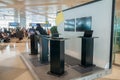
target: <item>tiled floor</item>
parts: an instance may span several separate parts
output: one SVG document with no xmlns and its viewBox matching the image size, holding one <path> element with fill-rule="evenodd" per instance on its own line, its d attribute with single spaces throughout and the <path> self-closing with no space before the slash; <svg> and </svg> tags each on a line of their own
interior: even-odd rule
<svg viewBox="0 0 120 80">
<path fill-rule="evenodd" d="M 104 77 L 105 78 L 97 79 L 98 80 L 120 80 L 120 67 L 114 66 L 113 64 L 112 73 Z"/>
<path fill-rule="evenodd" d="M 114 63 L 117 65 L 120 65 L 120 52 L 116 52 L 118 53 L 115 53 L 114 57 L 115 57 Z"/>
<path fill-rule="evenodd" d="M 21 53 L 24 52 L 29 51 L 28 44 L 29 46 L 28 41 L 26 44 L 25 41 L 24 41 L 20 43 L 14 43 L 17 41 L 12 41 L 12 43 L 7 43 L 3 44 L 5 43 L 0 43 L 0 46 L 3 46 L 1 47 L 0 48 L 0 80 L 35 80 L 24 63 L 21 59 L 20 56 Z M 104 77 L 105 78 L 97 79 L 98 80 L 120 80 L 120 75 L 119 77 L 120 73 L 120 67 L 114 66 L 113 64 L 112 74 L 109 75 Z M 118 59 L 120 59 L 119 57 Z"/>
<path fill-rule="evenodd" d="M 0 53 L 0 80 L 34 80 L 34 79 L 26 66 L 21 59 L 19 55 L 20 55 L 20 53 L 25 51 L 26 49 L 25 47 L 26 43 L 8 43 L 6 44 L 0 43 L 0 47 L 1 46 L 5 48 L 1 48 Z"/>
</svg>

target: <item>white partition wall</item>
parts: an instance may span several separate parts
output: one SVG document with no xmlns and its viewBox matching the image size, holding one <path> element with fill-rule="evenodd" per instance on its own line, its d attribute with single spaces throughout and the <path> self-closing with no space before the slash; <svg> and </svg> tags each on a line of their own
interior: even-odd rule
<svg viewBox="0 0 120 80">
<path fill-rule="evenodd" d="M 110 65 L 110 56 L 112 52 L 111 47 L 111 37 L 112 29 L 113 25 L 111 25 L 113 20 L 112 21 L 113 17 L 113 4 L 114 0 L 98 0 L 91 2 L 91 3 L 79 6 L 74 7 L 63 11 L 64 16 L 65 20 L 70 19 L 74 19 L 83 17 L 87 17 L 91 16 L 92 18 L 92 24 L 91 28 L 93 31 L 93 36 L 98 37 L 100 38 L 95 39 L 94 42 L 94 50 L 93 63 L 97 66 L 104 68 L 108 68 L 110 67 L 109 63 Z M 65 42 L 65 53 L 78 59 L 81 60 L 81 39 L 79 38 L 75 38 L 78 36 L 82 36 L 84 32 L 76 32 L 76 30 L 74 31 L 64 31 L 64 23 L 61 23 L 58 27 L 58 29 L 59 33 L 63 35 L 64 36 L 72 38 L 66 41 Z"/>
</svg>

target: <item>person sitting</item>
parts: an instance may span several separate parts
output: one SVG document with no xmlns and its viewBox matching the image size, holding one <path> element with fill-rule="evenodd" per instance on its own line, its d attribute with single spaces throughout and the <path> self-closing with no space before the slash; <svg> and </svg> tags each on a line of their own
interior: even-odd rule
<svg viewBox="0 0 120 80">
<path fill-rule="evenodd" d="M 16 35 L 16 31 L 14 29 L 11 33 L 11 37 L 14 38 Z"/>
<path fill-rule="evenodd" d="M 18 39 L 17 43 L 21 41 L 22 40 L 24 36 L 23 31 L 18 29 L 16 35 L 16 36 Z"/>
<path fill-rule="evenodd" d="M 10 42 L 10 39 L 8 35 L 6 34 L 8 33 L 1 33 L 2 38 L 4 41 L 5 42 Z"/>
</svg>

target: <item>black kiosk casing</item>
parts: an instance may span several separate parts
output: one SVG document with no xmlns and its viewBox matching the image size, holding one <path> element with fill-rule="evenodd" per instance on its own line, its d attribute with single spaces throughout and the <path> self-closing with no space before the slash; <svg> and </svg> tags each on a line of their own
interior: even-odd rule
<svg viewBox="0 0 120 80">
<path fill-rule="evenodd" d="M 37 55 L 38 53 L 38 46 L 37 39 L 35 34 L 31 34 L 33 35 L 30 35 L 30 39 L 31 51 L 31 55 Z"/>
<path fill-rule="evenodd" d="M 82 38 L 82 42 L 81 53 L 81 66 L 86 67 L 90 67 L 95 66 L 93 63 L 93 54 L 94 42 L 94 38 L 98 38 L 96 37 L 92 37 L 92 35 L 93 31 L 91 30 L 87 31 L 85 31 L 84 36 L 79 38 Z"/>
<path fill-rule="evenodd" d="M 81 51 L 82 49 L 81 60 L 81 65 L 84 67 L 88 67 L 93 66 L 93 47 L 94 43 L 93 45 L 94 41 L 94 38 L 90 37 L 81 37 L 82 39 L 82 47 Z"/>
<path fill-rule="evenodd" d="M 40 35 L 40 41 L 39 39 L 40 43 L 40 62 L 43 63 L 48 63 L 48 55 L 49 54 L 48 41 L 50 40 L 46 39 L 46 35 Z"/>
<path fill-rule="evenodd" d="M 64 51 L 65 51 L 64 48 L 64 43 L 65 39 L 63 38 L 55 38 L 57 39 L 52 38 L 48 40 L 50 40 L 50 74 L 57 75 L 59 76 L 64 74 L 65 70 L 64 72 L 64 54 L 65 56 Z"/>
</svg>

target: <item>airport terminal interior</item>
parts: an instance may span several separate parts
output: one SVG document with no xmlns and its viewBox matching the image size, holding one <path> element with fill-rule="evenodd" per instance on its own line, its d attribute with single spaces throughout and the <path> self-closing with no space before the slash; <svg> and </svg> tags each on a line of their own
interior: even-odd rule
<svg viewBox="0 0 120 80">
<path fill-rule="evenodd" d="M 74 52 L 75 45 L 79 44 L 78 40 L 81 38 L 77 39 L 72 34 L 73 31 L 77 32 L 82 31 L 83 33 L 83 30 L 77 29 L 64 28 L 65 32 L 65 34 L 73 36 L 70 38 L 58 38 L 59 35 L 64 35 L 62 34 L 58 35 L 58 31 L 61 31 L 60 26 L 59 29 L 55 35 L 52 35 L 52 30 L 53 32 L 54 34 L 55 29 L 64 19 L 65 18 L 67 19 L 66 15 L 71 13 L 70 12 L 66 12 L 76 8 L 74 6 L 82 5 L 80 9 L 84 8 L 84 4 L 92 4 L 97 3 L 97 0 L 0 0 L 0 80 L 120 80 L 120 75 L 119 77 L 120 71 L 120 4 L 120 0 L 115 0 L 114 19 L 113 28 L 111 28 L 113 32 L 114 33 L 109 35 L 113 37 L 112 44 L 112 55 L 111 68 L 109 67 L 108 69 L 108 64 L 110 67 L 110 63 L 106 64 L 106 62 L 102 62 L 98 60 L 95 61 L 96 57 L 93 57 L 92 59 L 94 64 L 90 65 L 84 65 L 84 62 L 78 65 L 74 65 L 76 64 L 80 61 L 79 59 L 79 55 L 77 54 L 73 55 L 81 50 L 77 49 L 75 49 L 76 51 Z M 68 26 L 69 21 L 74 22 L 72 23 L 82 20 L 87 21 L 87 20 L 91 21 L 91 17 L 82 17 L 84 18 L 73 19 L 69 19 L 63 24 Z M 105 71 L 103 70 L 108 70 L 112 71 L 110 73 L 105 75 L 101 74 L 94 78 L 93 74 L 97 74 L 101 71 Z M 96 42 L 94 43 L 97 43 L 97 39 L 98 40 L 102 38 L 98 36 L 94 37 Z M 101 1 L 113 1 L 114 3 L 114 0 L 98 0 L 98 2 Z M 96 53 L 95 52 L 97 51 L 87 49 L 88 51 Z M 42 31 L 40 33 L 38 27 L 42 27 Z M 94 47 L 96 47 L 95 49 L 99 51 L 96 46 L 99 44 L 95 44 Z M 61 53 L 65 51 L 65 53 L 71 53 L 70 55 Z M 46 35 L 48 36 L 39 36 L 40 34 Z M 61 55 L 54 54 L 54 52 L 59 52 L 57 53 Z M 74 44 L 70 45 L 70 40 Z M 70 48 L 72 51 L 68 51 L 66 50 Z M 97 29 L 93 27 L 93 31 Z M 73 42 L 74 40 L 75 38 L 77 42 Z M 63 57 L 64 55 L 65 61 L 64 63 L 63 59 L 64 61 Z M 76 14 L 73 10 L 73 14 L 75 15 Z M 60 56 L 60 61 L 57 62 Z M 83 11 L 85 10 L 80 10 L 77 12 Z M 88 40 L 88 44 L 91 44 Z M 61 65 L 59 67 L 55 67 L 59 65 Z M 74 47 L 74 48 L 69 47 L 70 46 Z M 41 54 L 41 53 L 45 53 L 46 54 Z M 65 72 L 64 69 L 64 65 L 65 67 Z M 58 70 L 59 68 L 60 67 L 60 71 Z M 100 56 L 94 55 L 98 57 Z M 110 57 L 106 57 L 104 58 L 108 58 Z M 59 72 L 61 73 L 57 73 L 57 71 Z M 97 12 L 96 9 L 95 12 Z M 99 16 L 99 14 L 96 15 Z M 53 31 L 52 29 L 54 27 Z M 104 44 L 101 45 L 104 46 Z M 89 7 L 85 8 L 86 9 Z M 77 25 L 76 23 L 75 26 Z M 83 37 L 82 40 L 84 39 Z M 64 45 L 65 42 L 65 47 Z M 87 54 L 87 50 L 86 51 Z"/>
</svg>

